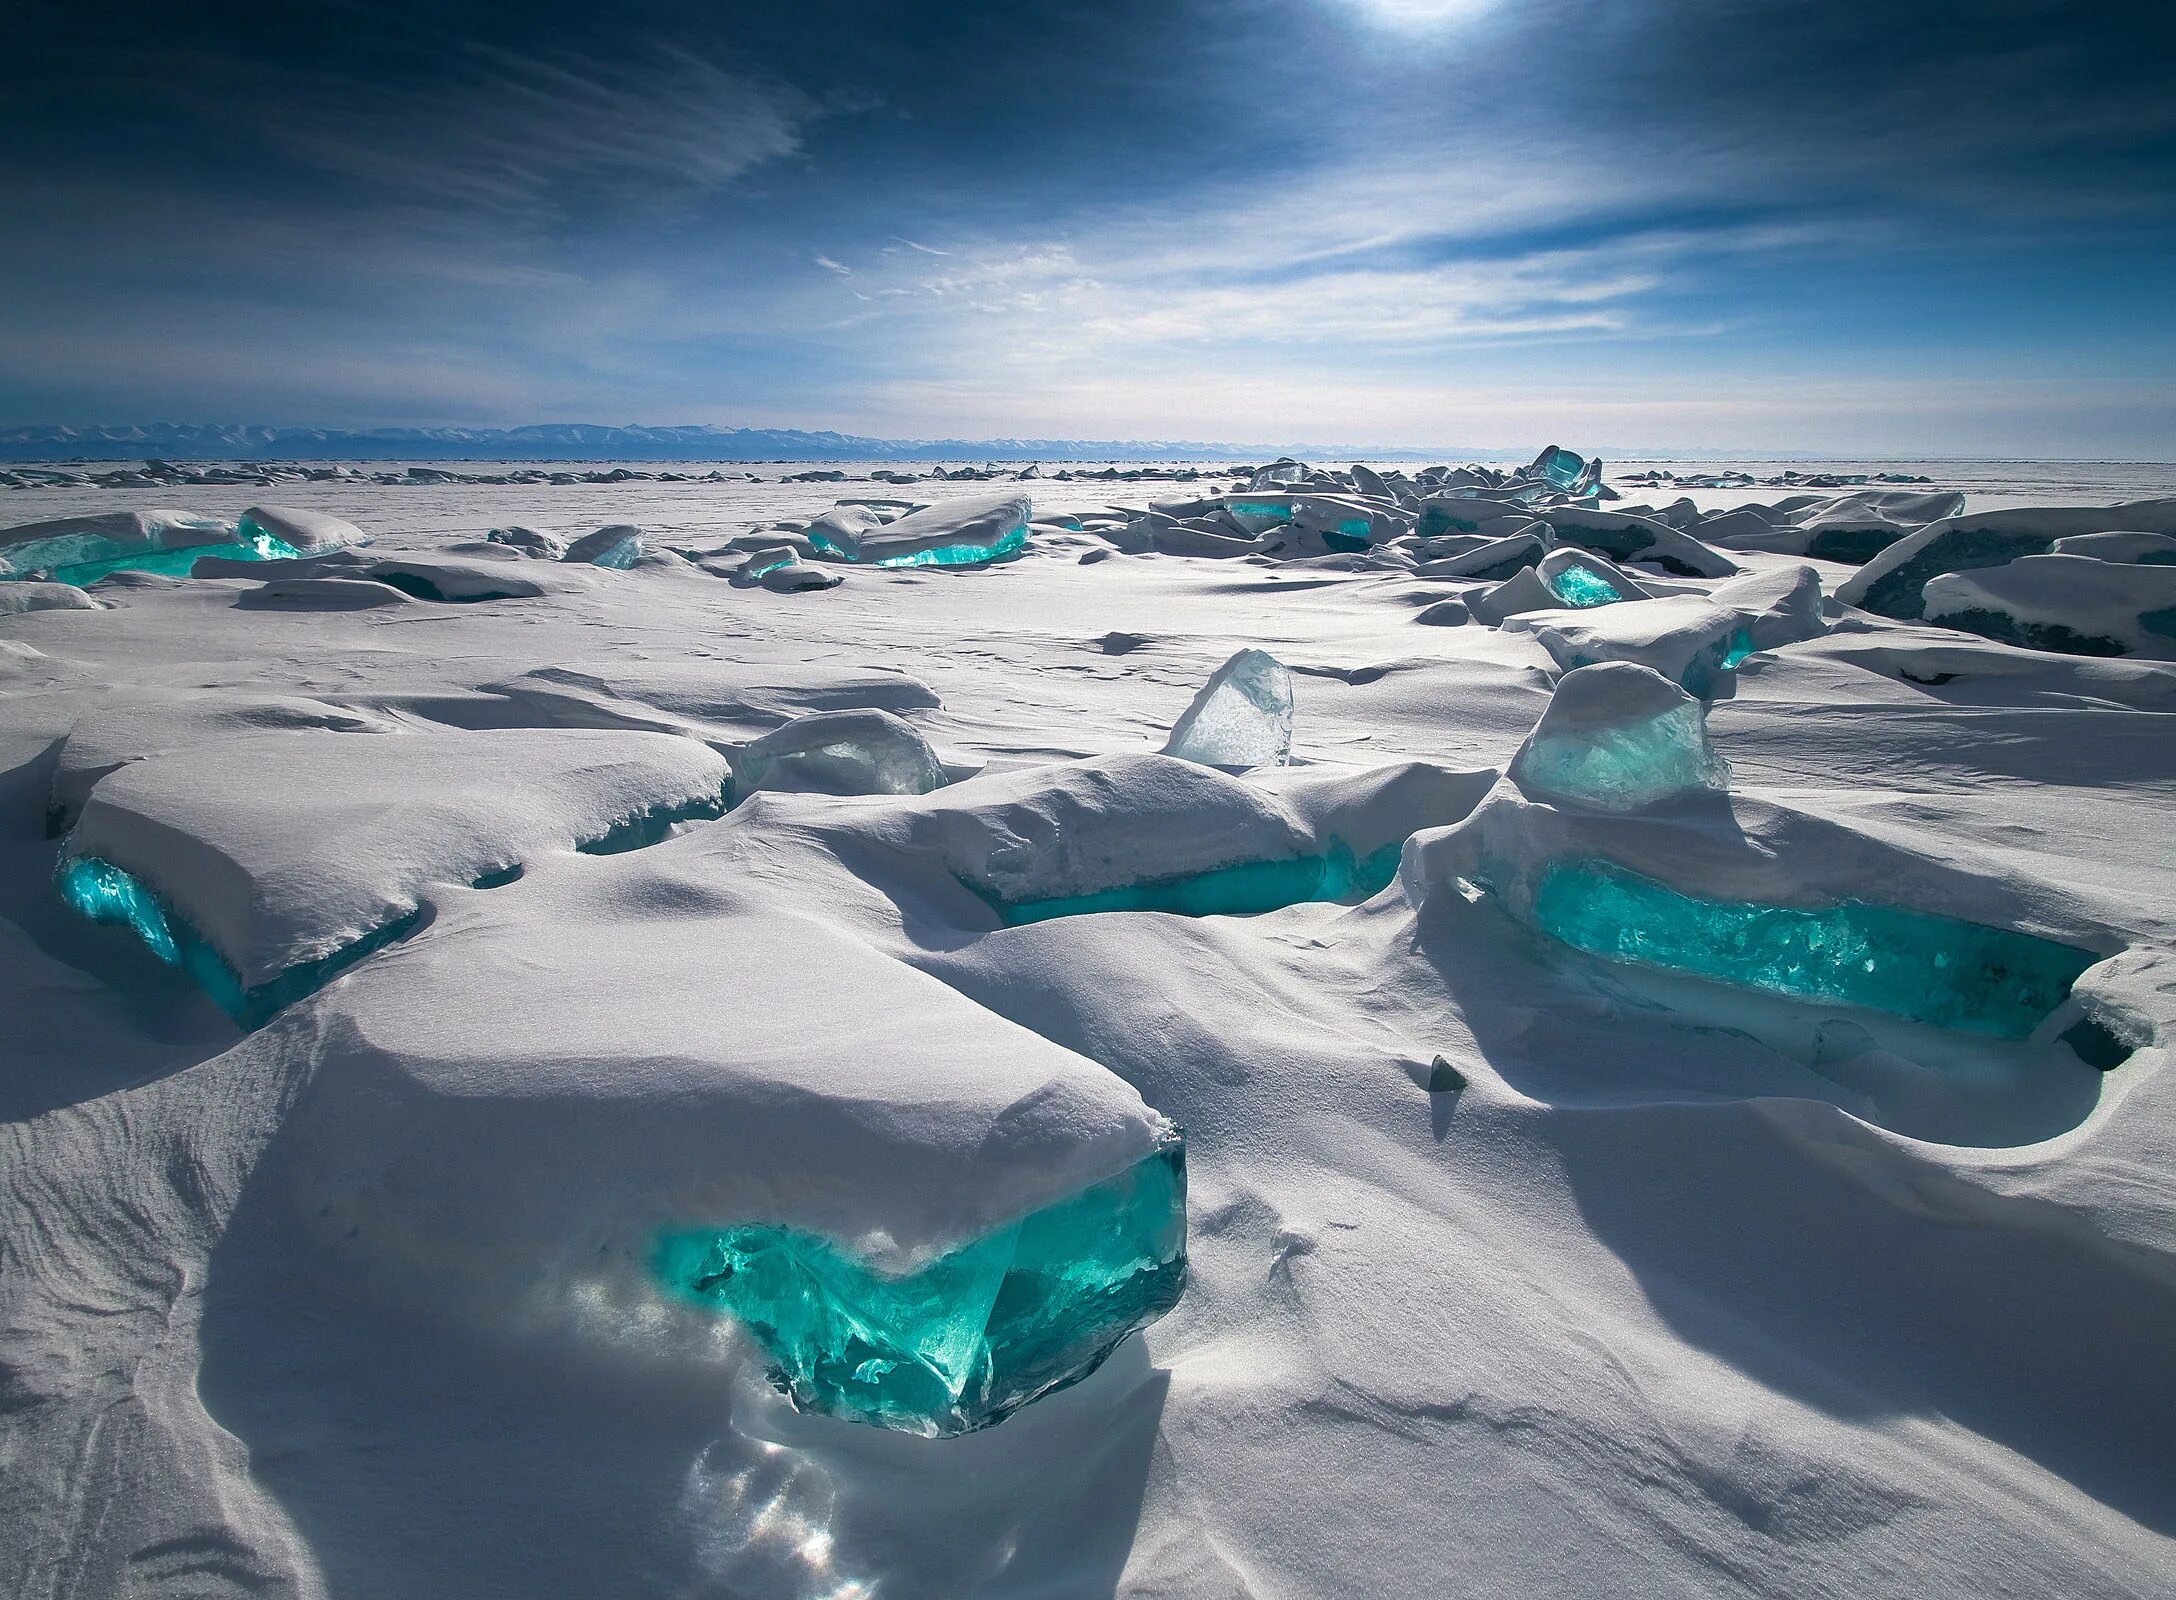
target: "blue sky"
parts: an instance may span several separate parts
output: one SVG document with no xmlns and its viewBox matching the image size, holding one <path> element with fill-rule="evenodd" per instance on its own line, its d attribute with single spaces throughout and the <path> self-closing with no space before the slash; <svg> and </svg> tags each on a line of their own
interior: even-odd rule
<svg viewBox="0 0 2176 1600">
<path fill-rule="evenodd" d="M 2165 8 L 2010 0 L 1852 5 L 1791 0 L 1071 0 L 1050 4 L 536 5 L 103 7 L 99 13 L 20 0 L 0 83 L 10 147 L 0 167 L 0 422 L 211 420 L 333 425 L 579 421 L 823 427 L 901 437 L 1092 437 L 1520 447 L 1548 437 L 1588 445 L 1855 453 L 2176 457 L 2176 29 Z"/>
</svg>

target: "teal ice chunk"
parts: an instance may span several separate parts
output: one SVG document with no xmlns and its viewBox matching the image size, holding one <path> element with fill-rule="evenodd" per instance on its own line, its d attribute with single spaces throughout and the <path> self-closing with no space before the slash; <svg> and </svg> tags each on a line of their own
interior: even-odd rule
<svg viewBox="0 0 2176 1600">
<path fill-rule="evenodd" d="M 560 558 L 563 563 L 586 564 L 611 570 L 630 570 L 645 554 L 644 538 L 640 527 L 630 524 L 614 524 L 601 527 L 573 541 Z"/>
<path fill-rule="evenodd" d="M 730 1314 L 746 1328 L 769 1361 L 771 1380 L 801 1408 L 931 1437 L 989 1427 L 1042 1395 L 1087 1377 L 1127 1335 L 1157 1320 L 1178 1301 L 1186 1276 L 1184 1148 L 1175 1130 L 1155 1150 L 1122 1173 L 979 1237 L 902 1276 L 885 1276 L 820 1236 L 768 1224 L 670 1230 L 657 1239 L 653 1269 L 667 1291 Z"/>
<path fill-rule="evenodd" d="M 1584 458 L 1573 452 L 1553 445 L 1543 451 L 1533 464 L 1554 488 L 1565 491 L 1572 491 L 1580 487 L 1588 466 Z"/>
<path fill-rule="evenodd" d="M 1726 644 L 1717 662 L 1718 669 L 1726 671 L 1734 669 L 1755 652 L 1755 647 L 1748 631 L 1740 629 L 1733 632 Z"/>
<path fill-rule="evenodd" d="M 292 966 L 256 987 L 246 987 L 219 953 L 134 874 L 93 856 L 64 859 L 56 877 L 63 901 L 92 921 L 127 925 L 159 960 L 188 974 L 234 1023 L 245 1029 L 255 1029 L 290 1004 L 318 990 L 354 963 L 414 932 L 425 920 L 420 907 L 386 922 L 321 959 Z"/>
<path fill-rule="evenodd" d="M 1950 1029 L 2021 1040 L 2066 1000 L 2076 979 L 2100 958 L 2088 951 L 2036 936 L 1898 907 L 1851 901 L 1819 908 L 1697 899 L 1601 859 L 1551 861 L 1541 869 L 1526 915 L 1544 933 L 1596 956 L 1676 971 L 1766 991 L 1863 1007 Z"/>
<path fill-rule="evenodd" d="M 1025 548 L 1029 530 L 1024 524 L 1010 530 L 991 544 L 963 543 L 877 558 L 863 564 L 876 567 L 965 566 L 988 563 L 1017 554 Z M 857 555 L 820 533 L 809 535 L 813 548 L 843 560 L 858 561 Z"/>
<path fill-rule="evenodd" d="M 1024 524 L 1010 530 L 991 544 L 963 543 L 880 558 L 868 564 L 878 567 L 964 566 L 992 562 L 1017 554 L 1025 548 L 1028 538 L 1028 529 Z"/>
<path fill-rule="evenodd" d="M 145 885 L 126 871 L 95 858 L 74 858 L 61 864 L 58 888 L 67 905 L 94 922 L 128 925 L 160 960 L 172 966 L 180 963 L 180 947 L 162 906 Z"/>
<path fill-rule="evenodd" d="M 990 900 L 1007 926 L 1015 926 L 1069 916 L 1109 912 L 1162 912 L 1188 916 L 1255 915 L 1302 903 L 1368 898 L 1386 887 L 1397 871 L 1402 842 L 1398 840 L 1360 857 L 1340 841 L 1321 854 L 1241 863 L 1205 871 L 1076 894 L 1021 901 Z"/>
<path fill-rule="evenodd" d="M 1552 593 L 1566 604 L 1576 608 L 1588 608 L 1620 602 L 1625 598 L 1607 579 L 1590 568 L 1576 564 L 1565 566 L 1544 579 Z"/>
<path fill-rule="evenodd" d="M 208 558 L 248 561 L 302 558 L 306 553 L 271 535 L 259 533 L 244 541 L 166 549 L 147 549 L 77 562 L 53 569 L 53 580 L 83 587 L 113 572 L 125 570 L 179 577 L 189 576 L 198 560 Z"/>
<path fill-rule="evenodd" d="M 1295 514 L 1292 505 L 1288 502 L 1258 501 L 1232 501 L 1227 507 L 1233 514 L 1241 517 L 1261 519 L 1274 522 L 1290 522 Z"/>
</svg>

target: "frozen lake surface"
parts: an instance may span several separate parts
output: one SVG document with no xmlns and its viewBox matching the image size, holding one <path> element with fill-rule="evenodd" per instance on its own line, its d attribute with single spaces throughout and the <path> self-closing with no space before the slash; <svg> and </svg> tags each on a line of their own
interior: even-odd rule
<svg viewBox="0 0 2176 1600">
<path fill-rule="evenodd" d="M 1611 463 L 1609 503 L 1473 493 L 1479 524 L 1418 479 L 1418 463 L 1224 494 L 1243 482 L 285 483 L 0 492 L 0 521 L 174 507 L 233 520 L 263 501 L 351 521 L 370 542 L 311 563 L 214 563 L 194 578 L 123 574 L 86 590 L 92 608 L 0 612 L 0 1579 L 19 1596 L 2149 1596 L 2176 1570 L 2176 651 L 2151 624 L 2176 467 L 2071 463 Z M 1707 513 L 1774 504 L 1780 488 L 1686 490 L 1691 512 L 1628 519 L 1679 494 L 1631 473 L 1902 474 L 1901 497 L 1956 491 L 1967 525 L 1948 544 L 1846 506 L 1829 519 L 1891 548 L 1864 567 L 1790 553 L 1799 524 Z M 2053 624 L 1986 574 L 2080 561 L 2072 652 L 2001 641 Z M 626 570 L 476 547 L 488 530 L 640 528 Z M 840 561 L 804 529 L 847 497 L 896 497 L 943 508 L 884 544 L 888 524 L 840 514 L 865 559 Z M 1959 581 L 1961 550 L 2009 610 L 1974 632 L 1912 609 Z M 1034 519 L 1023 549 L 952 567 L 954 552 Z M 1971 520 L 2017 508 L 2162 504 L 2053 520 Z M 2113 530 L 2147 537 L 2054 552 L 2052 541 Z"/>
</svg>

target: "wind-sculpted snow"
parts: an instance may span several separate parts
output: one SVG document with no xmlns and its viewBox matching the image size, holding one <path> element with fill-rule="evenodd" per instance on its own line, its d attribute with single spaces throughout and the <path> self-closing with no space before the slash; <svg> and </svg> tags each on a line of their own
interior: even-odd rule
<svg viewBox="0 0 2176 1600">
<path fill-rule="evenodd" d="M 1946 594 L 2141 647 L 2172 535 L 2136 506 L 2003 507 L 2168 493 L 2150 468 L 1603 471 L 1583 448 L 1489 464 L 1271 462 L 1198 469 L 762 465 L 753 476 L 557 465 L 0 473 L 23 519 L 180 499 L 225 528 L 257 497 L 347 521 L 368 546 L 114 571 L 40 609 L 0 603 L 0 1593 L 585 1597 L 1684 1595 L 2136 1596 L 2163 1592 L 2175 1539 L 2175 1326 L 2176 661 L 2010 644 L 1961 628 Z M 1904 566 L 1958 520 L 2047 546 L 1917 578 L 1909 621 L 1823 592 Z M 1250 652 L 1280 665 L 1211 748 L 1158 754 L 1189 700 Z M 639 526 L 644 552 L 623 571 L 558 560 L 568 536 Z M 1020 548 L 994 561 L 962 525 L 1033 491 Z M 913 518 L 955 571 L 869 559 Z"/>
</svg>

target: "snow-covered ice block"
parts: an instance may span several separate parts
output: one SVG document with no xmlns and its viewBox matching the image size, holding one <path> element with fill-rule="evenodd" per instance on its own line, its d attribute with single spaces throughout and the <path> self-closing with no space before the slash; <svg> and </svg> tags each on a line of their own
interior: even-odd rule
<svg viewBox="0 0 2176 1600">
<path fill-rule="evenodd" d="M 1277 658 L 1254 648 L 1239 651 L 1213 673 L 1174 726 L 1162 753 L 1206 765 L 1236 768 L 1283 765 L 1290 759 L 1293 731 L 1293 695 L 1291 674 Z"/>
<path fill-rule="evenodd" d="M 845 795 L 928 793 L 945 783 L 944 766 L 921 733 L 910 723 L 886 711 L 865 709 L 821 712 L 800 716 L 731 753 L 736 795 L 767 789 Z"/>
<path fill-rule="evenodd" d="M 633 524 L 614 524 L 601 527 L 573 541 L 559 559 L 563 562 L 589 565 L 618 570 L 630 569 L 645 553 L 642 530 Z"/>
<path fill-rule="evenodd" d="M 1463 577 L 1487 581 L 1500 581 L 1538 563 L 1546 551 L 1546 524 L 1532 523 L 1532 529 L 1472 543 L 1441 555 L 1431 555 L 1415 563 L 1415 575 L 1433 578 Z"/>
<path fill-rule="evenodd" d="M 2176 534 L 2176 498 L 2099 507 L 2050 507 L 1997 510 L 1942 519 L 1882 551 L 1837 590 L 1838 600 L 1901 621 L 1924 617 L 1923 589 L 1929 580 L 1946 574 L 2003 565 L 2020 557 L 2047 553 L 2057 539 L 2110 531 Z"/>
<path fill-rule="evenodd" d="M 328 513 L 300 508 L 257 505 L 246 509 L 236 525 L 236 539 L 243 543 L 263 541 L 277 548 L 276 554 L 320 555 L 366 543 L 368 538 L 357 525 Z"/>
<path fill-rule="evenodd" d="M 1682 796 L 1727 789 L 1730 770 L 1709 743 L 1703 706 L 1683 689 L 1646 667 L 1622 661 L 1577 668 L 1559 680 L 1545 713 L 1510 764 L 1509 775 L 1527 794 L 1560 804 L 1612 811 L 1636 810 Z"/>
<path fill-rule="evenodd" d="M 553 849 L 613 850 L 676 819 L 722 814 L 727 768 L 721 755 L 691 740 L 657 734 L 526 729 L 470 733 L 359 734 L 283 733 L 225 740 L 133 761 L 96 782 L 64 847 L 62 888 L 81 911 L 98 916 L 101 899 L 76 892 L 98 874 L 123 873 L 162 909 L 175 942 L 199 941 L 229 977 L 213 994 L 244 1025 L 253 1025 L 413 923 L 433 886 L 468 885 Z"/>
<path fill-rule="evenodd" d="M 15 614 L 46 610 L 101 610 L 97 600 L 80 588 L 66 583 L 29 580 L 0 583 L 0 615 Z"/>
<path fill-rule="evenodd" d="M 529 557 L 557 561 L 564 557 L 567 547 L 566 541 L 556 534 L 522 525 L 509 525 L 488 530 L 486 537 L 490 542 L 504 545 Z"/>
<path fill-rule="evenodd" d="M 299 554 L 295 549 L 266 546 L 240 540 L 232 523 L 172 508 L 88 513 L 28 523 L 0 530 L 0 579 L 38 577 L 81 586 L 117 569 L 144 570 L 173 575 L 186 575 L 194 553 L 214 548 L 242 558 Z"/>
<path fill-rule="evenodd" d="M 948 566 L 981 564 L 1014 555 L 1026 546 L 1032 511 L 1030 498 L 1017 494 L 983 494 L 945 501 L 898 518 L 849 531 L 843 522 L 824 532 L 812 525 L 806 534 L 815 549 L 857 563 L 875 566 Z"/>
<path fill-rule="evenodd" d="M 2049 554 L 2088 557 L 2099 561 L 2145 565 L 2176 565 L 2176 536 L 2144 532 L 2108 531 L 2057 539 L 2051 546 Z"/>
<path fill-rule="evenodd" d="M 1691 536 L 1657 520 L 1627 513 L 1549 506 L 1535 509 L 1534 515 L 1549 524 L 1557 543 L 1582 546 L 1619 562 L 1637 561 L 1661 567 L 1665 571 L 1687 577 L 1730 578 L 1741 570 L 1740 565 Z"/>
<path fill-rule="evenodd" d="M 169 509 L 150 509 L 146 512 L 95 512 L 22 523 L 0 530 L 0 577 L 29 577 L 44 572 L 69 582 L 71 569 L 110 565 L 116 559 L 234 542 L 233 521 Z"/>
<path fill-rule="evenodd" d="M 1631 661 L 1651 668 L 1703 700 L 1716 698 L 1746 656 L 1824 632 L 1818 576 L 1811 567 L 1797 566 L 1748 576 L 1719 585 L 1707 595 L 1674 595 L 1590 609 L 1513 615 L 1503 624 L 1511 631 L 1531 631 L 1562 667 L 1570 669 L 1605 661 Z"/>
<path fill-rule="evenodd" d="M 278 576 L 241 593 L 234 603 L 246 609 L 353 610 L 415 603 L 416 596 L 383 581 L 345 575 L 318 577 Z"/>
<path fill-rule="evenodd" d="M 87 710 L 74 722 L 55 757 L 48 802 L 48 827 L 55 836 L 74 824 L 94 786 L 127 764 L 178 751 L 200 751 L 226 741 L 277 732 L 398 733 L 401 727 L 390 718 L 301 696 L 156 690 L 137 688 L 123 698 Z"/>
<path fill-rule="evenodd" d="M 2121 564 L 2075 553 L 2026 556 L 2001 566 L 1942 575 L 1928 581 L 1922 590 L 1926 619 L 2027 648 L 2083 655 L 2176 659 L 2176 566 Z"/>
<path fill-rule="evenodd" d="M 987 1426 L 1040 1394 L 1085 1376 L 1129 1333 L 1173 1304 L 1185 1279 L 1185 1195 L 1177 1131 L 1104 1067 L 999 1017 L 940 982 L 737 882 L 733 864 L 696 850 L 604 880 L 573 873 L 476 900 L 321 1001 L 305 1020 L 316 1065 L 279 1173 L 296 1219 L 338 1273 L 420 1298 L 437 1313 L 606 1341 L 641 1339 L 660 1308 L 688 1321 L 726 1312 L 748 1336 L 739 1344 L 799 1406 L 933 1436 Z"/>
<path fill-rule="evenodd" d="M 2122 947 L 2116 935 L 2051 903 L 2043 887 L 1916 854 L 1832 819 L 1746 795 L 1717 792 L 1715 814 L 1664 808 L 1617 812 L 1549 804 L 1505 784 L 1464 822 L 1410 842 L 1400 869 L 1409 895 L 1456 911 L 1471 886 L 1528 926 L 1591 955 L 1806 1001 L 1866 1008 L 1942 1028 L 2022 1040 L 2056 1018 L 2085 969 Z"/>
<path fill-rule="evenodd" d="M 1510 500 L 1482 497 L 1450 490 L 1430 495 L 1422 501 L 1413 531 L 1421 537 L 1435 537 L 1450 533 L 1474 533 L 1483 531 L 1487 525 L 1509 517 L 1528 524 L 1535 519 L 1531 508 Z"/>
</svg>

